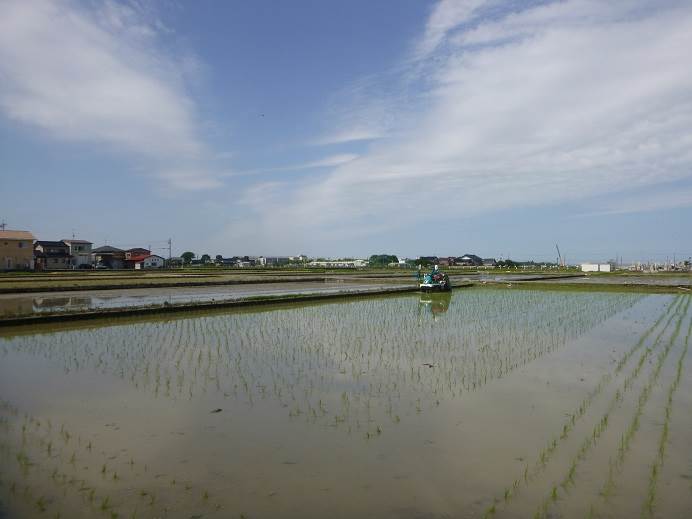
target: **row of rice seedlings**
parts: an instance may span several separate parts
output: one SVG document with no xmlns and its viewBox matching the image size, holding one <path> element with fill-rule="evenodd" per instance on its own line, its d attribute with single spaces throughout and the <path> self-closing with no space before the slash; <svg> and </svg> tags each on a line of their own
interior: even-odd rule
<svg viewBox="0 0 692 519">
<path fill-rule="evenodd" d="M 254 314 L 236 314 L 59 333 L 8 340 L 12 347 L 52 358 L 63 356 L 64 370 L 94 369 L 105 374 L 114 374 L 139 388 L 167 398 L 192 398 L 210 391 L 252 404 L 273 396 L 292 416 L 325 423 L 359 423 L 370 418 L 374 410 L 395 422 L 404 415 L 435 407 L 446 398 L 454 398 L 466 391 L 472 391 L 552 351 L 638 301 L 640 296 L 613 294 L 537 294 L 533 292 L 474 292 L 465 295 L 447 313 L 444 327 L 418 322 L 414 317 L 416 309 L 407 298 L 285 310 Z M 345 407 L 332 395 L 350 394 L 351 405 Z M 366 401 L 378 409 L 363 409 Z"/>
<path fill-rule="evenodd" d="M 492 503 L 485 511 L 484 516 L 489 517 L 497 513 L 497 505 L 502 502 L 509 503 L 519 492 L 522 486 L 526 487 L 542 473 L 558 448 L 569 436 L 579 419 L 584 416 L 594 400 L 600 395 L 614 377 L 620 373 L 629 358 L 645 344 L 645 342 L 668 315 L 669 318 L 654 341 L 652 348 L 658 344 L 662 335 L 674 317 L 677 307 L 681 304 L 682 300 L 680 296 L 671 303 L 666 305 L 658 318 L 650 327 L 646 329 L 635 344 L 621 356 L 613 372 L 605 373 L 593 389 L 587 395 L 573 412 L 566 414 L 567 418 L 559 434 L 554 436 L 541 451 L 533 464 L 527 463 L 521 476 L 514 479 L 510 486 L 505 487 L 502 499 L 495 497 Z M 640 359 L 633 372 L 626 379 L 631 380 L 637 377 L 645 361 L 652 349 L 648 349 Z M 568 473 L 568 480 L 572 481 L 576 468 L 574 460 Z M 622 393 L 618 388 L 615 398 L 611 402 L 611 406 L 620 401 Z M 598 423 L 596 427 L 602 429 L 607 423 L 607 416 Z"/>
<path fill-rule="evenodd" d="M 644 410 L 644 406 L 648 399 L 653 388 L 653 382 L 645 386 L 640 394 L 636 410 L 626 430 L 620 440 L 617 454 L 614 459 L 610 461 L 609 466 L 608 476 L 601 493 L 605 498 L 613 494 L 616 488 L 615 479 L 615 475 L 621 470 L 633 439 L 639 429 L 640 420 Z M 680 332 L 683 319 L 682 317 L 678 321 L 669 341 L 664 349 L 659 353 L 653 374 L 657 379 L 663 363 L 669 351 L 673 346 Z M 686 297 L 686 303 L 682 311 L 682 316 L 685 316 L 690 303 L 690 298 Z"/>
<path fill-rule="evenodd" d="M 53 484 L 65 496 L 65 492 L 72 491 L 72 495 L 80 497 L 84 505 L 95 511 L 107 512 L 110 517 L 118 517 L 130 504 L 116 503 L 113 496 L 122 489 L 132 489 L 128 471 L 118 472 L 114 461 L 117 457 L 98 450 L 93 441 L 81 442 L 73 448 L 84 448 L 81 455 L 67 444 L 61 446 L 60 438 L 75 437 L 63 424 L 59 430 L 52 428 L 50 421 L 37 419 L 27 414 L 21 415 L 16 407 L 5 401 L 0 400 L 0 411 L 9 424 L 4 430 L 7 438 L 1 445 L 0 451 L 6 456 L 12 455 L 19 466 L 21 476 L 26 480 L 30 474 L 34 477 L 42 475 L 45 482 Z M 136 517 L 137 506 L 143 506 L 148 515 L 167 515 L 167 507 L 159 506 L 157 496 L 147 488 L 136 492 L 143 500 L 135 503 L 135 509 L 130 516 Z M 201 509 L 219 510 L 222 504 L 211 505 L 209 491 L 205 489 L 195 490 L 191 484 L 186 483 L 181 487 L 185 489 L 184 498 L 192 498 L 197 495 Z M 60 509 L 60 499 L 56 497 L 45 497 L 51 493 L 44 483 L 41 487 L 41 507 L 43 512 L 48 508 Z M 172 496 L 178 493 L 175 489 L 178 479 L 172 478 L 170 482 Z M 102 453 L 100 461 L 93 459 L 93 448 Z M 127 465 L 132 469 L 136 464 L 131 457 Z M 11 437 L 14 428 L 16 432 L 14 442 Z M 26 484 L 13 481 L 17 486 Z M 16 422 L 21 419 L 21 428 Z M 90 475 L 92 482 L 87 481 Z M 148 466 L 144 465 L 145 473 Z"/>
<path fill-rule="evenodd" d="M 552 487 L 550 493 L 546 496 L 538 507 L 534 515 L 536 519 L 548 516 L 549 507 L 559 499 L 562 494 L 567 492 L 568 487 L 574 484 L 574 476 L 578 465 L 585 461 L 588 453 L 597 443 L 600 438 L 607 429 L 610 415 L 614 411 L 616 406 L 622 399 L 622 392 L 618 391 L 607 410 L 602 416 L 601 420 L 595 424 L 591 435 L 587 436 L 582 443 L 567 472 L 560 482 Z M 686 301 L 675 327 L 668 341 L 658 355 L 654 366 L 645 385 L 640 392 L 637 402 L 637 407 L 628 427 L 622 437 L 622 442 L 618 452 L 618 457 L 622 456 L 622 461 L 626 452 L 632 439 L 638 430 L 639 421 L 652 390 L 658 379 L 662 367 L 679 334 L 681 324 L 685 316 L 690 303 L 690 297 L 685 297 Z M 612 491 L 614 484 L 611 479 L 604 487 L 604 492 Z M 635 377 L 627 378 L 622 388 L 630 387 Z M 636 370 L 641 370 L 644 361 L 637 364 Z"/>
<path fill-rule="evenodd" d="M 653 518 L 656 502 L 657 487 L 660 474 L 664 464 L 669 432 L 670 423 L 672 418 L 673 402 L 673 397 L 680 383 L 683 371 L 684 362 L 688 351 L 690 335 L 692 334 L 692 317 L 685 338 L 683 351 L 678 359 L 676 366 L 676 374 L 675 378 L 668 389 L 665 411 L 665 417 L 658 443 L 657 455 L 651 466 L 647 496 L 642 506 L 645 516 Z"/>
</svg>

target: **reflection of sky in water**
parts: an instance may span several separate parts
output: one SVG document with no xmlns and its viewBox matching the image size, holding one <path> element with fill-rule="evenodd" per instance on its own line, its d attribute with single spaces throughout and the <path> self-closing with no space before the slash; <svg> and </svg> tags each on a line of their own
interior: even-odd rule
<svg viewBox="0 0 692 519">
<path fill-rule="evenodd" d="M 10 295 L 0 296 L 0 316 L 27 315 L 38 313 L 72 312 L 99 309 L 135 307 L 202 302 L 217 302 L 264 295 L 277 296 L 295 294 L 326 293 L 345 293 L 355 291 L 366 291 L 376 290 L 389 285 L 346 283 L 300 282 L 302 283 L 276 283 L 256 285 L 239 285 L 220 288 L 216 287 L 164 289 L 131 289 L 72 293 L 23 295 L 16 296 Z"/>
<path fill-rule="evenodd" d="M 132 493 L 156 491 L 152 515 L 165 507 L 183 516 L 246 517 L 398 517 L 441 516 L 465 509 L 477 517 L 505 487 L 506 478 L 523 473 L 523 460 L 534 456 L 561 428 L 567 413 L 578 407 L 589 390 L 662 314 L 673 329 L 681 299 L 665 296 L 467 289 L 449 294 L 420 294 L 332 303 L 136 320 L 44 326 L 0 339 L 0 395 L 30 414 L 53 423 L 52 434 L 31 423 L 25 450 L 39 461 L 49 437 L 61 448 L 46 468 L 48 485 L 51 467 L 63 458 L 61 469 L 98 487 L 101 499 L 109 491 L 116 502 L 138 504 Z M 85 502 L 76 490 L 73 513 L 63 517 L 84 515 Z M 531 516 L 534 509 L 517 508 L 517 516 Z M 119 505 L 116 511 L 128 517 L 133 508 Z M 79 461 L 74 467 L 68 463 L 74 449 Z M 70 432 L 73 440 L 65 441 L 61 426 Z M 57 489 L 67 495 L 71 487 L 67 483 Z M 92 452 L 83 448 L 87 442 L 95 443 Z M 212 498 L 201 499 L 207 489 Z"/>
</svg>

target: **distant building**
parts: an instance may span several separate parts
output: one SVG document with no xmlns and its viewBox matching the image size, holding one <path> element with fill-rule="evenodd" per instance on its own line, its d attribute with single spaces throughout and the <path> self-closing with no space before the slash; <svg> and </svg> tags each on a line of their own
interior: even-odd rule
<svg viewBox="0 0 692 519">
<path fill-rule="evenodd" d="M 38 270 L 47 270 L 66 269 L 71 268 L 71 256 L 69 252 L 69 246 L 61 241 L 52 241 L 40 240 L 35 242 L 34 247 L 34 254 L 35 268 Z"/>
<path fill-rule="evenodd" d="M 182 257 L 170 257 L 167 262 L 169 267 L 181 267 L 184 265 L 184 261 Z"/>
<path fill-rule="evenodd" d="M 489 267 L 493 267 L 497 265 L 497 262 L 495 258 L 483 258 L 482 262 L 483 266 Z"/>
<path fill-rule="evenodd" d="M 463 266 L 483 266 L 483 259 L 476 255 L 472 254 L 466 254 L 462 256 L 457 258 L 456 259 L 456 264 Z"/>
<path fill-rule="evenodd" d="M 124 268 L 125 256 L 125 251 L 121 249 L 106 245 L 101 247 L 96 248 L 91 251 L 92 262 L 96 267 L 101 266 L 113 269 L 120 269 Z"/>
<path fill-rule="evenodd" d="M 34 237 L 32 233 L 28 231 L 14 230 L 0 230 L 0 270 L 12 270 L 23 269 L 30 270 L 34 268 L 33 246 Z"/>
<path fill-rule="evenodd" d="M 134 262 L 134 269 L 139 270 L 157 268 L 163 268 L 165 265 L 165 260 L 163 257 L 156 255 L 150 255 L 142 257 L 133 257 L 129 260 Z"/>
<path fill-rule="evenodd" d="M 455 258 L 453 257 L 440 257 L 438 260 L 438 265 L 445 267 L 455 266 L 456 262 Z"/>
<path fill-rule="evenodd" d="M 612 265 L 609 263 L 595 264 L 597 263 L 584 263 L 580 265 L 583 272 L 612 272 Z"/>
<path fill-rule="evenodd" d="M 333 268 L 362 268 L 367 267 L 369 263 L 368 260 L 360 259 L 356 259 L 352 260 L 332 260 L 316 261 L 312 261 L 308 263 L 308 267 Z"/>
<path fill-rule="evenodd" d="M 92 242 L 81 240 L 71 239 L 67 240 L 63 239 L 62 242 L 68 246 L 68 250 L 71 257 L 71 265 L 76 268 L 78 268 L 82 265 L 92 265 L 92 258 L 91 254 L 92 250 Z"/>
<path fill-rule="evenodd" d="M 124 263 L 124 267 L 132 269 L 135 268 L 135 264 L 142 261 L 145 258 L 151 255 L 151 251 L 147 249 L 141 248 L 133 248 L 125 251 Z"/>
<path fill-rule="evenodd" d="M 146 255 L 150 255 L 151 251 L 147 249 L 141 248 L 134 248 L 130 249 L 125 250 L 125 259 L 129 261 L 132 257 L 136 257 Z"/>
<path fill-rule="evenodd" d="M 289 257 L 266 257 L 265 260 L 265 265 L 268 266 L 280 266 L 287 265 L 291 262 Z"/>
</svg>

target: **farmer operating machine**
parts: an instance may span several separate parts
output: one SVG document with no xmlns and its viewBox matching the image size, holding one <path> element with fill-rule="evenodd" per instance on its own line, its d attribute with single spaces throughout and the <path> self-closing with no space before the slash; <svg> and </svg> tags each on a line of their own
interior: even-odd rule
<svg viewBox="0 0 692 519">
<path fill-rule="evenodd" d="M 432 271 L 428 273 L 423 273 L 419 269 L 418 276 L 420 290 L 425 292 L 440 291 L 451 291 L 451 286 L 448 275 L 439 271 L 438 265 L 435 265 Z"/>
</svg>

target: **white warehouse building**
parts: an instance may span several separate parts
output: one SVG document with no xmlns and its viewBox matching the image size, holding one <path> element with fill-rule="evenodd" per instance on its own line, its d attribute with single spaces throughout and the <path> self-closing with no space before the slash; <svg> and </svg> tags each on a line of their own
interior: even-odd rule
<svg viewBox="0 0 692 519">
<path fill-rule="evenodd" d="M 582 263 L 581 266 L 581 272 L 612 272 L 612 265 L 609 263 L 600 263 L 602 264 L 594 263 Z"/>
</svg>

